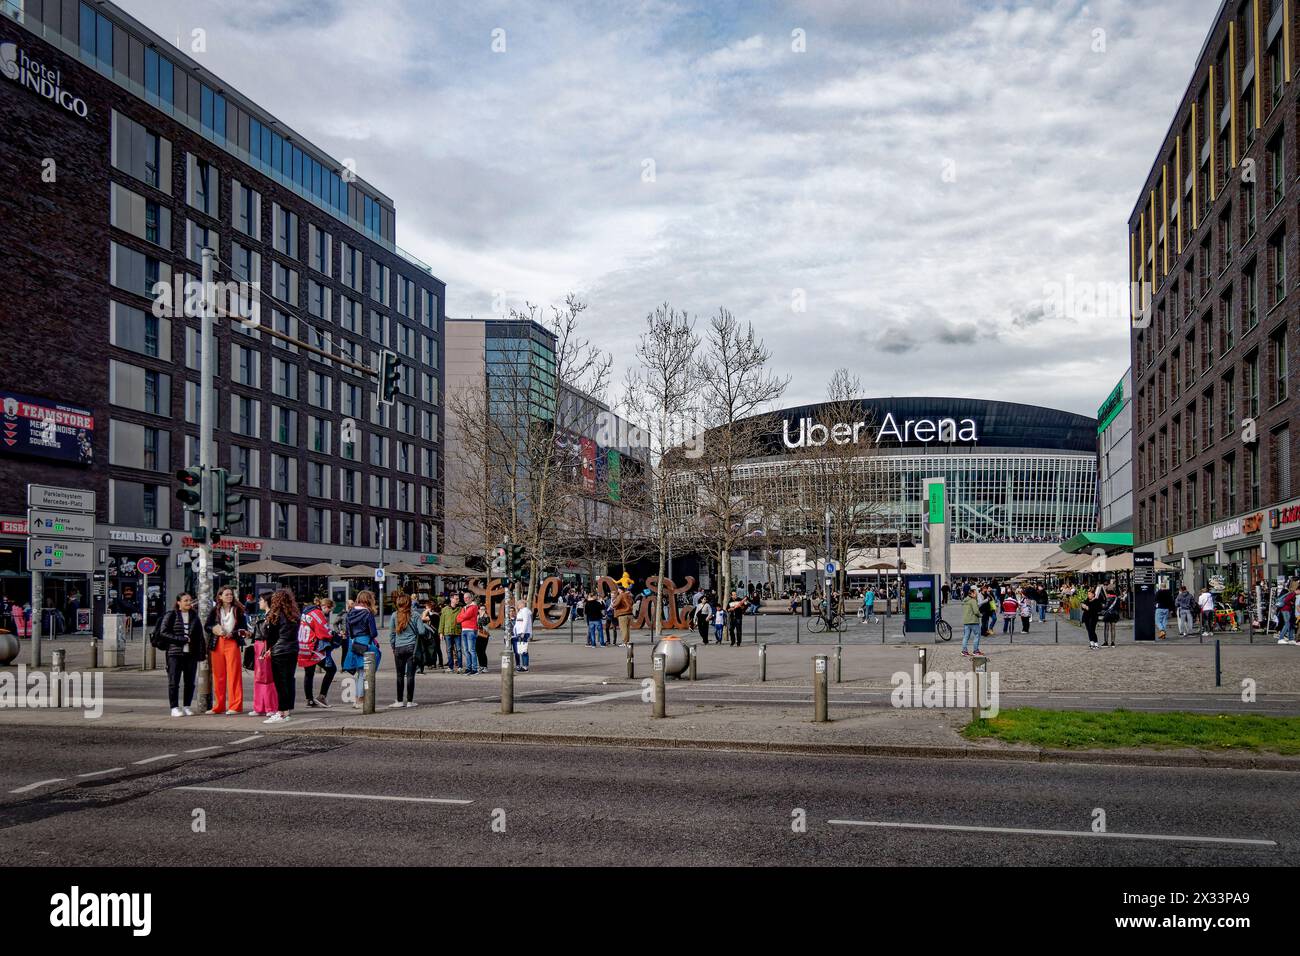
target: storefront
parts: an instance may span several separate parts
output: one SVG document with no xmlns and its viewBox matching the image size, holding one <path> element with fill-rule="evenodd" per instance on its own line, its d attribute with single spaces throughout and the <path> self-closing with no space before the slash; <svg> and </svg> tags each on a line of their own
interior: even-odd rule
<svg viewBox="0 0 1300 956">
<path fill-rule="evenodd" d="M 1267 518 L 1276 550 L 1277 562 L 1271 570 L 1271 578 L 1282 577 L 1293 579 L 1300 577 L 1300 505 L 1292 505 L 1271 509 Z"/>
<path fill-rule="evenodd" d="M 108 532 L 107 589 L 108 613 L 128 615 L 134 624 L 140 624 L 146 603 L 150 621 L 158 621 L 168 606 L 168 581 L 173 562 L 171 548 L 173 537 L 170 533 L 164 532 L 110 528 Z M 153 560 L 156 570 L 148 576 L 146 596 L 144 579 L 138 568 L 139 560 L 146 557 Z"/>
</svg>

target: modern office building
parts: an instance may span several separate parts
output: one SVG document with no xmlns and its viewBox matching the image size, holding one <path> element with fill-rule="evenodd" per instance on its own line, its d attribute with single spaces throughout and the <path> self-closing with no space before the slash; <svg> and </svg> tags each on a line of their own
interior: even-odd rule
<svg viewBox="0 0 1300 956">
<path fill-rule="evenodd" d="M 903 562 L 912 570 L 924 569 L 931 518 L 926 490 L 928 479 L 944 478 L 950 574 L 964 577 L 1013 575 L 1033 567 L 1074 535 L 1095 529 L 1097 502 L 1097 421 L 1086 416 L 1042 407 L 973 399 L 904 397 L 860 400 L 850 404 L 853 412 L 843 421 L 827 422 L 827 410 L 841 411 L 840 405 L 815 405 L 781 410 L 764 416 L 763 453 L 742 466 L 741 479 L 754 491 L 751 498 L 777 502 L 770 520 L 757 508 L 752 519 L 765 538 L 776 543 L 788 534 L 816 534 L 822 516 L 810 515 L 808 528 L 793 528 L 787 504 L 803 500 L 808 482 L 834 480 L 834 473 L 815 464 L 817 449 L 836 446 L 861 450 L 851 463 L 868 477 L 861 503 L 875 543 L 848 556 L 850 575 L 878 562 Z M 742 580 L 754 581 L 766 562 L 762 555 L 750 554 L 731 558 Z M 808 565 L 799 554 L 784 562 L 784 576 L 800 575 Z M 677 517 L 689 527 L 692 495 L 684 495 L 687 510 Z"/>
<path fill-rule="evenodd" d="M 1131 352 L 1134 398 L 1135 547 L 1181 568 L 1188 585 L 1250 585 L 1300 571 L 1300 482 L 1296 481 L 1298 364 L 1296 236 L 1300 233 L 1300 162 L 1296 50 L 1300 37 L 1297 4 L 1288 0 L 1223 2 L 1192 65 L 1192 75 L 1130 215 L 1128 250 L 1135 289 Z"/>
<path fill-rule="evenodd" d="M 477 450 L 468 450 L 462 435 L 474 425 L 461 421 L 460 410 L 482 409 L 466 396 L 484 395 L 491 415 L 502 423 L 499 433 L 520 440 L 526 431 L 538 426 L 552 436 L 563 461 L 572 463 L 572 481 L 581 491 L 570 498 L 574 506 L 565 540 L 557 549 L 557 570 L 586 570 L 591 562 L 582 562 L 585 540 L 632 529 L 643 523 L 636 515 L 645 510 L 634 494 L 644 474 L 644 454 L 634 427 L 599 400 L 567 388 L 557 381 L 557 337 L 545 327 L 531 320 L 450 318 L 446 319 L 446 491 L 450 499 L 459 499 L 467 484 L 484 478 Z M 483 523 L 465 514 L 460 500 L 452 500 L 445 513 L 447 550 L 453 556 L 470 557 L 484 552 Z"/>
<path fill-rule="evenodd" d="M 1098 519 L 1097 530 L 1104 533 L 1132 533 L 1133 507 L 1132 424 L 1132 371 L 1127 369 L 1125 374 L 1098 410 Z"/>
<path fill-rule="evenodd" d="M 28 482 L 93 490 L 97 496 L 96 542 L 112 588 L 134 576 L 135 561 L 149 555 L 161 566 L 150 582 L 170 597 L 183 586 L 189 518 L 175 498 L 173 472 L 198 462 L 199 323 L 174 301 L 157 310 L 159 282 L 184 290 L 199 277 L 202 246 L 217 250 L 217 280 L 242 283 L 260 325 L 222 318 L 215 329 L 217 465 L 245 477 L 244 519 L 222 543 L 248 561 L 262 556 L 301 566 L 318 562 L 374 563 L 381 533 L 393 558 L 415 562 L 440 550 L 444 286 L 425 265 L 398 249 L 393 200 L 111 2 L 4 0 L 0 29 L 0 306 L 6 345 L 0 352 L 0 392 L 5 415 L 0 455 L 0 586 L 25 599 L 25 489 Z M 401 393 L 392 407 L 376 407 L 374 379 L 270 337 L 268 328 L 373 369 L 380 349 L 396 350 L 403 365 Z M 60 581 L 46 582 L 58 601 Z"/>
</svg>

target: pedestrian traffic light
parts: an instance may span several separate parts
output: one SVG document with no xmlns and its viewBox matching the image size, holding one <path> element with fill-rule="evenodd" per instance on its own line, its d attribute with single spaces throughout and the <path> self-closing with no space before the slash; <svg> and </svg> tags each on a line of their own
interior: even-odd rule
<svg viewBox="0 0 1300 956">
<path fill-rule="evenodd" d="M 224 552 L 213 552 L 211 562 L 211 568 L 213 573 L 219 575 L 230 575 L 234 573 L 235 567 L 233 557 L 231 554 Z"/>
<path fill-rule="evenodd" d="M 523 579 L 526 566 L 525 553 L 524 546 L 519 544 L 512 544 L 510 547 L 509 562 L 509 570 L 511 579 Z"/>
<path fill-rule="evenodd" d="M 243 521 L 243 512 L 239 508 L 242 504 L 242 498 L 237 488 L 244 483 L 244 475 L 230 474 L 226 469 L 217 468 L 212 471 L 212 487 L 213 527 L 214 531 L 213 544 L 217 541 L 220 535 L 229 532 L 231 526 Z"/>
<path fill-rule="evenodd" d="M 401 365 L 398 354 L 390 350 L 385 350 L 380 353 L 379 384 L 378 403 L 389 405 L 393 404 L 395 396 L 400 390 L 401 376 Z"/>
</svg>

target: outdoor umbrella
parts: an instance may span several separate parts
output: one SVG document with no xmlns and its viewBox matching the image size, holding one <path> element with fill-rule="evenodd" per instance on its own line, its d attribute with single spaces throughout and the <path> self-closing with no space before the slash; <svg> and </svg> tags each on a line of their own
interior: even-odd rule
<svg viewBox="0 0 1300 956">
<path fill-rule="evenodd" d="M 240 566 L 240 574 L 264 574 L 277 575 L 297 573 L 297 569 L 290 565 L 270 559 L 262 559 L 250 564 Z"/>
<path fill-rule="evenodd" d="M 345 574 L 344 569 L 340 566 L 327 563 L 320 563 L 304 568 L 296 568 L 291 571 L 283 573 L 301 576 L 339 577 Z"/>
</svg>

